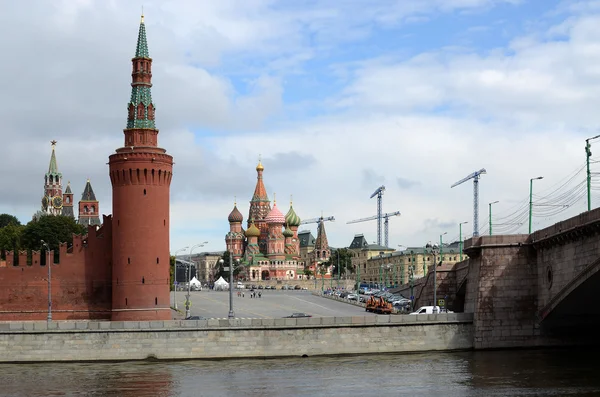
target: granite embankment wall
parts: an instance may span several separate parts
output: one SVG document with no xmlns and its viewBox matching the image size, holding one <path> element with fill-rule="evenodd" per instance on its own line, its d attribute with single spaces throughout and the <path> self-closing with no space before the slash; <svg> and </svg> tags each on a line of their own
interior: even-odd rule
<svg viewBox="0 0 600 397">
<path fill-rule="evenodd" d="M 183 320 L 144 322 L 57 322 L 48 324 L 44 322 L 14 322 L 0 323 L 0 362 L 85 361 L 115 360 L 174 359 L 262 358 L 275 357 L 411 352 L 441 350 L 460 350 L 473 348 L 473 315 L 464 313 L 451 314 L 390 316 L 301 318 L 297 319 L 216 319 L 187 321 Z"/>
</svg>

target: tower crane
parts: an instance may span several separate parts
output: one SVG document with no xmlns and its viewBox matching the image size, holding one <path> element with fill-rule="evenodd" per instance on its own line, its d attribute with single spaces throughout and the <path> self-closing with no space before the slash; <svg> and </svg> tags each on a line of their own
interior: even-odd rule
<svg viewBox="0 0 600 397">
<path fill-rule="evenodd" d="M 371 198 L 377 196 L 377 232 L 377 244 L 381 246 L 382 241 L 381 240 L 381 233 L 382 229 L 381 225 L 382 219 L 382 197 L 385 190 L 385 185 L 381 185 L 370 197 Z"/>
<path fill-rule="evenodd" d="M 320 216 L 322 217 L 309 219 L 305 220 L 302 220 L 300 224 L 304 224 L 319 223 L 327 221 L 335 221 L 335 217 L 333 216 L 326 217 Z"/>
<path fill-rule="evenodd" d="M 402 214 L 398 211 L 394 211 L 396 212 L 387 213 L 380 216 L 385 219 L 384 223 L 385 239 L 385 247 L 389 247 L 388 243 L 389 227 L 388 220 L 389 222 L 389 217 L 398 216 Z M 347 224 L 358 223 L 377 219 L 381 219 L 379 215 L 375 215 L 370 217 L 358 219 L 347 222 Z"/>
<path fill-rule="evenodd" d="M 474 172 L 468 176 L 453 184 L 451 187 L 452 188 L 461 184 L 473 178 L 473 236 L 475 237 L 479 236 L 478 216 L 479 214 L 479 179 L 482 174 L 487 174 L 486 170 L 483 168 L 478 171 Z"/>
</svg>

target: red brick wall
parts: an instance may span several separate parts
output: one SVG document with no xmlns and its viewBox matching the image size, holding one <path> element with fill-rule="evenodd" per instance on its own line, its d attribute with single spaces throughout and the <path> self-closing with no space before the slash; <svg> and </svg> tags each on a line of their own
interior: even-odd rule
<svg viewBox="0 0 600 397">
<path fill-rule="evenodd" d="M 71 252 L 67 252 L 67 244 L 61 244 L 59 255 L 60 263 L 51 265 L 52 314 L 53 320 L 96 319 L 110 319 L 111 309 L 111 286 L 112 226 L 111 217 L 105 216 L 103 226 L 97 230 L 93 227 L 88 228 L 88 236 L 74 236 Z M 14 267 L 14 253 L 7 252 L 7 260 L 0 265 L 0 321 L 15 320 L 43 320 L 47 318 L 48 308 L 48 271 L 46 266 L 41 266 L 40 251 L 34 251 L 32 255 L 32 265 L 27 265 L 27 253 L 23 250 L 19 255 L 19 265 Z M 54 263 L 54 254 L 50 252 L 50 262 Z"/>
</svg>

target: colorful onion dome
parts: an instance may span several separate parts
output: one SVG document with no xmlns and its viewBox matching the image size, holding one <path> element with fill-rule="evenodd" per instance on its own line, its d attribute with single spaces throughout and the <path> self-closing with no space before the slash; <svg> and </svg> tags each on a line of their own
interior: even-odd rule
<svg viewBox="0 0 600 397">
<path fill-rule="evenodd" d="M 250 227 L 246 230 L 245 235 L 247 237 L 259 237 L 261 233 L 259 229 L 255 226 L 254 222 L 252 220 Z"/>
<path fill-rule="evenodd" d="M 300 226 L 301 220 L 294 210 L 291 203 L 290 204 L 290 208 L 285 217 L 286 222 L 288 226 L 292 227 L 296 227 Z"/>
<path fill-rule="evenodd" d="M 231 223 L 241 223 L 243 220 L 243 216 L 239 210 L 237 209 L 237 205 L 234 205 L 234 207 L 228 217 L 228 221 Z"/>
<path fill-rule="evenodd" d="M 288 227 L 287 226 L 283 232 L 283 236 L 286 237 L 292 237 L 294 236 L 294 232 Z"/>
<path fill-rule="evenodd" d="M 277 207 L 275 200 L 273 206 L 273 207 L 269 213 L 266 217 L 265 220 L 267 224 L 279 224 L 283 225 L 285 222 L 285 217 Z"/>
</svg>

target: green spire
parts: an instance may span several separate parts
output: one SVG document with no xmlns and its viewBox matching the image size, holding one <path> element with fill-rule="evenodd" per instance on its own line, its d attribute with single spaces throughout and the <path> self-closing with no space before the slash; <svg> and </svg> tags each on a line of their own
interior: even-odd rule
<svg viewBox="0 0 600 397">
<path fill-rule="evenodd" d="M 55 147 L 57 142 L 54 140 L 51 141 L 52 146 L 52 150 L 50 162 L 48 171 L 47 175 L 59 175 L 56 158 L 55 151 Z"/>
<path fill-rule="evenodd" d="M 152 102 L 151 91 L 151 65 L 152 61 L 149 56 L 143 15 L 142 14 L 140 25 L 135 56 L 132 60 L 133 64 L 133 76 L 131 97 L 128 106 L 129 115 L 126 129 L 156 129 L 154 118 L 155 108 Z"/>
<path fill-rule="evenodd" d="M 144 17 L 142 14 L 141 19 L 137 43 L 135 58 L 149 58 L 148 46 L 147 43 L 145 26 L 144 21 Z"/>
</svg>

